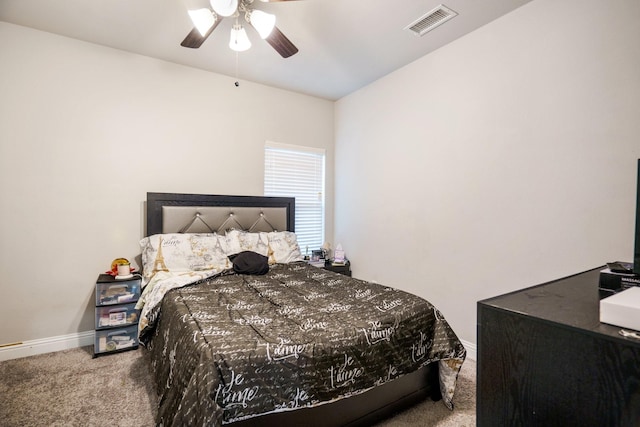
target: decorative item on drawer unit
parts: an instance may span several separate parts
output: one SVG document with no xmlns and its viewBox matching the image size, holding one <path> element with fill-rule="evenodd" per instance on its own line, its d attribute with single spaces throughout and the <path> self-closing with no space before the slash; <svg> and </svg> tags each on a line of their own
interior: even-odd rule
<svg viewBox="0 0 640 427">
<path fill-rule="evenodd" d="M 120 280 L 108 274 L 100 274 L 95 285 L 95 324 L 94 357 L 121 351 L 136 349 L 138 345 L 138 321 L 139 313 L 134 307 L 140 296 L 141 286 L 141 279 L 139 275 L 135 275 L 125 280 Z"/>
</svg>

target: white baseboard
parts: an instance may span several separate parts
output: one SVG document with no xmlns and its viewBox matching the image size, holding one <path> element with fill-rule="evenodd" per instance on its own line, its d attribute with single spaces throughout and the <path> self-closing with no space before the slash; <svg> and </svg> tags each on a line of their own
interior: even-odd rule
<svg viewBox="0 0 640 427">
<path fill-rule="evenodd" d="M 2 361 L 58 351 L 91 345 L 94 343 L 94 330 L 77 333 L 27 341 L 18 344 L 0 347 L 0 362 Z"/>
<path fill-rule="evenodd" d="M 4 347 L 0 347 L 0 362 L 2 361 L 40 354 L 86 346 L 93 345 L 94 341 L 94 330 L 72 334 L 52 337 L 28 341 L 18 344 Z M 467 351 L 467 356 L 470 360 L 477 361 L 477 347 L 473 343 L 462 340 L 461 341 Z"/>
<path fill-rule="evenodd" d="M 467 358 L 474 361 L 477 361 L 477 348 L 476 344 L 462 340 L 460 340 L 467 351 Z"/>
</svg>

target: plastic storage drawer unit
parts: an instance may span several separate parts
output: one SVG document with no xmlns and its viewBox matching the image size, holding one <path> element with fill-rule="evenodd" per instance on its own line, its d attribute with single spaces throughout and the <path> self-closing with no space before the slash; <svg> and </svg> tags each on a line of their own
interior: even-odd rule
<svg viewBox="0 0 640 427">
<path fill-rule="evenodd" d="M 127 326 L 139 323 L 138 322 L 138 312 L 135 308 L 136 303 L 113 306 L 96 307 L 96 319 L 95 321 L 96 329 L 101 329 L 119 326 Z"/>
<path fill-rule="evenodd" d="M 95 313 L 95 325 L 94 356 L 135 349 L 139 346 L 137 337 L 139 312 L 135 309 L 136 303 L 140 297 L 141 285 L 141 277 L 137 275 L 123 280 L 118 280 L 107 274 L 100 274 L 95 285 L 96 300 Z"/>
<path fill-rule="evenodd" d="M 134 348 L 138 346 L 138 342 L 137 335 L 138 329 L 137 324 L 131 326 L 113 329 L 97 330 L 95 334 L 95 353 L 113 352 L 114 351 Z"/>
<path fill-rule="evenodd" d="M 101 275 L 96 285 L 96 306 L 128 303 L 137 301 L 140 294 L 140 279 L 138 278 L 130 280 L 116 281 L 108 275 Z M 104 280 L 102 276 L 107 276 L 113 280 L 108 281 L 101 281 Z"/>
</svg>

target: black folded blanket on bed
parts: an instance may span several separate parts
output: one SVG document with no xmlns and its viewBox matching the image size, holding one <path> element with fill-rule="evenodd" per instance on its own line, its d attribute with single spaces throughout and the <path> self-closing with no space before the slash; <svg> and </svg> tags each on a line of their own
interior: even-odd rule
<svg viewBox="0 0 640 427">
<path fill-rule="evenodd" d="M 229 260 L 233 263 L 233 271 L 239 274 L 260 275 L 266 274 L 269 270 L 268 257 L 258 253 L 250 251 L 245 251 L 228 256 Z"/>
</svg>

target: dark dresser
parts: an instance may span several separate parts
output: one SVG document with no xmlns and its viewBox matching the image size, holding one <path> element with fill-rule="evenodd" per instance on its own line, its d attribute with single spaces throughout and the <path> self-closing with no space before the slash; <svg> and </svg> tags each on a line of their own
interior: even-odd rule
<svg viewBox="0 0 640 427">
<path fill-rule="evenodd" d="M 621 328 L 599 323 L 599 297 L 598 290 L 600 267 L 576 275 L 478 302 L 477 307 L 478 358 L 477 363 L 477 427 L 522 426 L 640 427 L 640 341 L 618 335 Z"/>
</svg>

